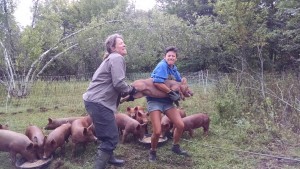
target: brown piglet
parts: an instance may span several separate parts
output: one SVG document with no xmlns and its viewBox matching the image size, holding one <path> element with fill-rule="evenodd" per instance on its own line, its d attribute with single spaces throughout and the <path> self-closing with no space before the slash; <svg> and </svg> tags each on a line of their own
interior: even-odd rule
<svg viewBox="0 0 300 169">
<path fill-rule="evenodd" d="M 146 124 L 145 128 L 145 132 L 147 135 L 148 131 L 148 115 L 149 117 L 148 113 L 145 113 L 144 109 L 145 108 L 141 106 L 137 106 L 133 108 L 131 107 L 127 107 L 127 115 L 136 120 L 141 124 Z"/>
<path fill-rule="evenodd" d="M 170 120 L 165 114 L 161 119 L 161 137 L 165 137 L 168 133 L 169 135 L 170 130 L 173 126 L 173 124 Z"/>
<path fill-rule="evenodd" d="M 76 146 L 77 148 L 80 143 L 82 145 L 84 149 L 86 148 L 86 144 L 89 142 L 97 142 L 97 137 L 95 137 L 94 133 L 93 129 L 94 131 L 92 120 L 90 116 L 86 116 L 86 117 L 78 119 L 74 121 L 73 122 L 71 126 L 71 139 L 73 144 L 72 145 L 72 155 L 75 156 Z"/>
<path fill-rule="evenodd" d="M 132 118 L 137 120 L 140 124 L 147 123 L 148 123 L 148 115 L 149 114 L 145 113 L 144 108 L 140 106 L 137 106 L 133 108 L 131 107 L 127 107 L 127 115 Z"/>
<path fill-rule="evenodd" d="M 186 117 L 186 114 L 184 109 L 182 108 L 177 108 L 177 110 L 179 113 L 181 117 L 182 118 Z"/>
<path fill-rule="evenodd" d="M 191 115 L 185 117 L 182 119 L 184 123 L 184 131 L 188 131 L 191 138 L 192 137 L 194 136 L 194 132 L 193 130 L 198 128 L 203 127 L 204 135 L 207 136 L 208 134 L 209 129 L 210 119 L 208 115 L 203 113 L 199 113 Z"/>
<path fill-rule="evenodd" d="M 8 130 L 8 128 L 9 128 L 7 124 L 5 125 L 0 124 L 0 129 Z"/>
<path fill-rule="evenodd" d="M 131 108 L 133 107 L 127 107 L 126 112 L 128 116 L 134 119 L 135 119 L 136 114 L 137 110 L 138 112 L 137 107 Z"/>
<path fill-rule="evenodd" d="M 39 159 L 41 159 L 43 158 L 44 148 L 44 138 L 45 136 L 42 130 L 38 127 L 34 125 L 29 125 L 26 129 L 25 134 L 34 144 L 36 148 L 36 152 Z"/>
<path fill-rule="evenodd" d="M 65 142 L 68 142 L 68 139 L 71 133 L 71 124 L 69 123 L 65 123 L 67 124 L 63 124 L 55 129 L 47 136 L 45 136 L 44 143 L 44 153 L 43 158 L 45 159 L 50 157 L 55 151 L 58 147 L 60 147 L 63 154 L 65 153 Z"/>
<path fill-rule="evenodd" d="M 58 118 L 56 119 L 48 118 L 48 124 L 43 128 L 46 130 L 52 130 L 62 125 L 63 124 L 67 123 L 71 123 L 75 120 L 81 118 L 83 118 L 83 116 L 78 116 L 80 117 L 74 117 Z"/>
<path fill-rule="evenodd" d="M 137 109 L 136 112 L 135 119 L 141 124 L 146 123 L 147 125 L 148 121 L 148 113 L 146 113 L 144 112 L 144 108 L 140 106 L 136 106 L 135 109 Z"/>
<path fill-rule="evenodd" d="M 166 115 L 163 115 L 161 119 L 161 135 L 162 137 L 169 136 L 167 137 L 172 137 L 172 136 L 174 132 L 173 124 L 170 120 Z M 177 112 L 180 114 L 181 118 L 187 117 L 186 116 L 186 114 L 183 108 L 177 108 Z"/>
<path fill-rule="evenodd" d="M 135 98 L 135 99 L 145 97 L 143 96 L 148 96 L 152 97 L 161 98 L 168 97 L 167 93 L 164 92 L 156 88 L 153 83 L 153 79 L 151 78 L 147 78 L 149 79 L 143 79 L 135 80 L 131 85 L 135 87 L 138 92 L 132 96 Z M 190 89 L 187 83 L 187 79 L 183 77 L 181 82 L 178 82 L 174 80 L 166 80 L 165 83 L 170 89 L 174 91 L 178 91 L 182 100 L 185 100 L 186 96 L 187 97 L 193 96 L 193 92 Z M 121 99 L 120 103 L 122 103 L 128 100 L 130 96 L 129 95 Z"/>
<path fill-rule="evenodd" d="M 132 133 L 135 138 L 140 139 L 144 138 L 145 132 L 145 128 L 146 124 L 141 124 L 136 120 L 132 118 L 125 114 L 121 113 L 116 113 L 115 115 L 116 121 L 117 127 L 118 125 L 119 131 L 123 134 L 122 137 L 122 143 L 125 143 L 125 140 L 128 134 L 131 133 Z"/>
<path fill-rule="evenodd" d="M 29 162 L 33 162 L 37 160 L 37 158 L 33 142 L 24 134 L 8 130 L 0 130 L 0 151 L 9 152 L 10 154 L 12 165 L 15 165 L 16 159 L 16 155 L 19 154 Z"/>
</svg>

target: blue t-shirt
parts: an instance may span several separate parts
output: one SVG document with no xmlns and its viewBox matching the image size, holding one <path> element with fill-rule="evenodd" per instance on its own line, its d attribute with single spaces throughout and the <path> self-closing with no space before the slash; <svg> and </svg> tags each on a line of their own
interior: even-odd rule
<svg viewBox="0 0 300 169">
<path fill-rule="evenodd" d="M 179 72 L 178 71 L 176 66 L 170 67 L 167 63 L 165 59 L 162 59 L 157 65 L 151 74 L 151 78 L 153 78 L 153 82 L 156 83 L 163 83 L 167 80 L 176 80 L 177 82 L 181 82 L 181 77 Z M 157 101 L 169 103 L 172 103 L 172 101 L 170 98 L 166 97 L 167 98 L 162 98 L 146 97 L 147 101 Z"/>
</svg>

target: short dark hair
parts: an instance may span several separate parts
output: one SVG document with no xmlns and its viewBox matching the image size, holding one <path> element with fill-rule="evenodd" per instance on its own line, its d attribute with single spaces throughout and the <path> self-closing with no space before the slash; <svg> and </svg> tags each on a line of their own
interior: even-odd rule
<svg viewBox="0 0 300 169">
<path fill-rule="evenodd" d="M 166 48 L 165 51 L 165 55 L 170 51 L 171 51 L 175 52 L 177 57 L 178 57 L 178 53 L 176 52 L 178 52 L 178 48 L 174 46 L 170 46 Z"/>
</svg>

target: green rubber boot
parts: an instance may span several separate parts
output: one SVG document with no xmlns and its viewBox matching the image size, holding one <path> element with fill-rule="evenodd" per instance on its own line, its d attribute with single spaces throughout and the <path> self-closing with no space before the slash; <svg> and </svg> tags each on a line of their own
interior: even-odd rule
<svg viewBox="0 0 300 169">
<path fill-rule="evenodd" d="M 95 161 L 95 169 L 105 169 L 106 166 L 111 156 L 111 154 L 100 150 L 98 150 Z"/>
</svg>

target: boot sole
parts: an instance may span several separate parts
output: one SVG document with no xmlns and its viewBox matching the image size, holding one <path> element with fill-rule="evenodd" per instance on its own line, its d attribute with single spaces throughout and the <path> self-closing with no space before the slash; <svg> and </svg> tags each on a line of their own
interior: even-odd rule
<svg viewBox="0 0 300 169">
<path fill-rule="evenodd" d="M 124 163 L 121 164 L 113 163 L 108 162 L 108 164 L 115 166 L 120 167 L 124 166 Z"/>
<path fill-rule="evenodd" d="M 181 156 L 189 157 L 191 156 L 187 153 L 179 153 L 172 151 L 173 153 Z"/>
</svg>

